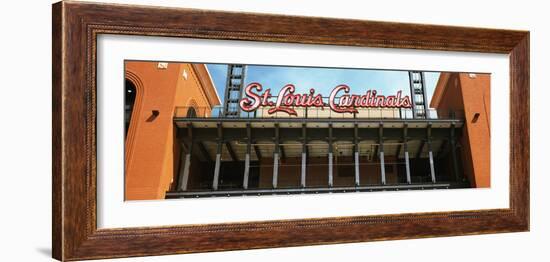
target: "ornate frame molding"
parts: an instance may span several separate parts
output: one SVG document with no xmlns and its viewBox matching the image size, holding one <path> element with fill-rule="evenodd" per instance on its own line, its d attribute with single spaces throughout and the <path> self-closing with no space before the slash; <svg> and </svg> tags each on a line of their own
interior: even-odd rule
<svg viewBox="0 0 550 262">
<path fill-rule="evenodd" d="M 187 9 L 121 5 L 65 1 L 53 4 L 53 43 L 52 47 L 53 67 L 53 116 L 52 120 L 53 174 L 53 235 L 53 257 L 60 260 L 76 260 L 198 252 L 370 241 L 525 231 L 529 231 L 529 31 L 519 31 L 337 19 L 211 11 Z M 503 53 L 510 55 L 510 97 L 512 101 L 510 111 L 510 208 L 485 210 L 306 219 L 258 222 L 113 229 L 97 229 L 96 224 L 96 48 L 98 34 L 116 34 L 278 42 L 434 50 Z"/>
</svg>

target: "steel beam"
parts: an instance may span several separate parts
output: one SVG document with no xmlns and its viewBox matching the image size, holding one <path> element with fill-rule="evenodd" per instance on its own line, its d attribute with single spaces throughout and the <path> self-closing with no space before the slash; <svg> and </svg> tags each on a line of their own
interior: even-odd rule
<svg viewBox="0 0 550 262">
<path fill-rule="evenodd" d="M 355 177 L 355 186 L 360 186 L 360 162 L 359 153 L 360 152 L 356 151 L 354 153 L 354 159 Z"/>
<path fill-rule="evenodd" d="M 304 188 L 306 187 L 306 174 L 307 170 L 306 168 L 307 162 L 306 164 L 307 158 L 307 138 L 306 123 L 302 124 L 302 152 L 301 171 L 301 187 Z"/>
<path fill-rule="evenodd" d="M 416 160 L 418 161 L 420 158 L 423 150 L 426 143 L 426 141 L 425 140 L 421 140 L 421 141 L 418 152 L 417 153 L 415 157 Z"/>
<path fill-rule="evenodd" d="M 201 154 L 207 162 L 212 162 L 212 158 L 211 158 L 209 153 L 205 146 L 203 145 L 205 144 L 199 141 L 197 144 L 198 144 L 198 147 L 201 153 Z"/>
<path fill-rule="evenodd" d="M 406 123 L 403 126 L 403 154 L 405 157 L 405 171 L 407 178 L 407 184 L 411 184 L 411 169 L 409 159 L 409 133 L 408 135 L 409 129 L 409 125 L 410 124 Z"/>
<path fill-rule="evenodd" d="M 402 145 L 400 144 L 396 146 L 398 147 L 397 148 L 395 154 L 396 159 L 400 158 L 399 157 L 400 151 L 401 153 Z"/>
<path fill-rule="evenodd" d="M 254 147 L 254 150 L 257 157 L 258 161 L 260 161 L 262 157 L 260 149 L 257 145 L 252 146 Z"/>
<path fill-rule="evenodd" d="M 404 154 L 405 158 L 406 172 L 406 178 L 407 184 L 411 184 L 410 164 L 409 160 L 408 143 L 408 124 L 405 124 L 404 128 L 403 143 Z"/>
<path fill-rule="evenodd" d="M 328 187 L 332 187 L 333 185 L 333 152 L 329 152 L 328 155 Z"/>
<path fill-rule="evenodd" d="M 250 163 L 251 143 L 252 139 L 251 134 L 251 130 L 250 123 L 248 123 L 247 126 L 247 142 L 246 149 L 245 162 L 245 166 L 243 178 L 243 187 L 244 189 L 248 189 L 249 172 L 250 168 Z"/>
<path fill-rule="evenodd" d="M 328 186 L 331 187 L 333 186 L 333 137 L 332 132 L 333 134 L 332 125 L 333 124 L 329 124 L 329 128 L 328 130 L 329 134 L 328 139 L 329 144 L 328 145 Z"/>
<path fill-rule="evenodd" d="M 237 161 L 239 160 L 234 150 L 229 141 L 226 141 L 225 144 L 229 154 L 231 158 L 231 161 Z"/>
<path fill-rule="evenodd" d="M 215 165 L 214 171 L 214 175 L 212 185 L 213 190 L 217 190 L 218 188 L 219 179 L 219 175 L 221 163 L 221 157 L 223 145 L 223 129 L 221 123 L 217 123 L 218 131 L 218 138 Z"/>
<path fill-rule="evenodd" d="M 431 133 L 431 123 L 429 123 L 427 129 L 427 141 L 429 158 L 430 170 L 431 179 L 433 183 L 436 183 L 435 171 L 434 166 L 434 161 L 432 148 Z"/>
<path fill-rule="evenodd" d="M 383 125 L 384 124 L 380 123 L 379 128 L 379 155 L 380 161 L 381 177 L 381 181 L 382 185 L 386 185 L 385 167 L 384 158 L 384 153 L 383 134 Z"/>
<path fill-rule="evenodd" d="M 273 188 L 277 188 L 278 184 L 279 163 L 280 143 L 280 133 L 279 126 L 277 123 L 275 126 L 275 146 L 273 158 L 273 167 L 272 186 Z"/>
<path fill-rule="evenodd" d="M 360 186 L 360 165 L 359 161 L 360 161 L 359 155 L 359 151 L 358 140 L 359 140 L 358 135 L 358 125 L 356 122 L 354 125 L 354 158 L 355 178 L 355 186 Z"/>
</svg>

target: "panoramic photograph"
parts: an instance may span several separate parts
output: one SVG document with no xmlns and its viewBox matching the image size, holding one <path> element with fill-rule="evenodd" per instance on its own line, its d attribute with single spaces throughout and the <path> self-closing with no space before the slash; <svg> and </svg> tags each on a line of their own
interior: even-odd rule
<svg viewBox="0 0 550 262">
<path fill-rule="evenodd" d="M 443 72 L 261 65 L 198 63 L 126 60 L 125 65 L 124 101 L 125 171 L 125 200 L 148 200 L 211 197 L 236 197 L 299 194 L 350 193 L 378 191 L 440 190 L 463 188 L 490 188 L 490 74 L 466 72 Z"/>
</svg>

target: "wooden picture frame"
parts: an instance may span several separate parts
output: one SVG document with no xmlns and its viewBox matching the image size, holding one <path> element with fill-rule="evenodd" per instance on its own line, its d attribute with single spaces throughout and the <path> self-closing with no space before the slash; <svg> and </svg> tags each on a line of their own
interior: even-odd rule
<svg viewBox="0 0 550 262">
<path fill-rule="evenodd" d="M 187 9 L 105 4 L 65 1 L 53 4 L 53 44 L 52 48 L 53 78 L 52 140 L 53 166 L 52 196 L 53 206 L 52 235 L 53 257 L 60 260 L 76 260 L 246 249 L 433 237 L 529 231 L 529 32 L 491 29 L 304 17 L 211 11 Z M 352 46 L 494 53 L 508 54 L 510 59 L 510 208 L 469 211 L 420 213 L 236 223 L 113 229 L 97 229 L 96 162 L 96 44 L 99 34 L 111 34 L 178 37 Z"/>
</svg>

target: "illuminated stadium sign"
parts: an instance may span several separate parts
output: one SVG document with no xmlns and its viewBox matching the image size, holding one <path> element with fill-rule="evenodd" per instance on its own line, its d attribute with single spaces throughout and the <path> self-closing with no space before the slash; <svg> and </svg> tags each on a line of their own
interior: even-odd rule
<svg viewBox="0 0 550 262">
<path fill-rule="evenodd" d="M 342 84 L 335 87 L 331 91 L 327 102 L 324 101 L 322 95 L 317 93 L 315 89 L 311 88 L 308 93 L 296 94 L 294 85 L 290 84 L 285 85 L 279 92 L 274 100 L 270 88 L 263 90 L 261 83 L 250 83 L 244 90 L 246 96 L 239 101 L 239 105 L 243 111 L 250 112 L 257 110 L 260 107 L 269 107 L 268 113 L 284 112 L 296 116 L 298 112 L 293 108 L 302 107 L 328 107 L 333 111 L 339 113 L 357 113 L 359 108 L 411 108 L 412 104 L 409 96 L 402 96 L 402 91 L 398 91 L 395 95 L 391 95 L 387 96 L 378 94 L 376 90 L 368 90 L 363 94 L 350 94 L 350 87 Z"/>
</svg>

